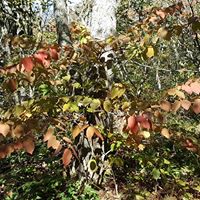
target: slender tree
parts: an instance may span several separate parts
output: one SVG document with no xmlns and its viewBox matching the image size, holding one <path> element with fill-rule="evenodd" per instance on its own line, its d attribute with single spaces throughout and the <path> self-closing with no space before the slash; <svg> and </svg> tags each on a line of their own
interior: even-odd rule
<svg viewBox="0 0 200 200">
<path fill-rule="evenodd" d="M 70 44 L 70 36 L 68 18 L 68 12 L 67 5 L 65 1 L 66 0 L 54 0 L 54 12 L 55 18 L 57 29 L 58 41 L 59 45 L 64 46 L 62 45 Z"/>
</svg>

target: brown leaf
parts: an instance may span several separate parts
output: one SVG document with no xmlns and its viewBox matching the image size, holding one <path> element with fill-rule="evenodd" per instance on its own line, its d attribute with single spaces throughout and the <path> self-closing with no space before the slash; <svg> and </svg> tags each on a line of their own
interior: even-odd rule
<svg viewBox="0 0 200 200">
<path fill-rule="evenodd" d="M 94 128 L 94 131 L 97 137 L 99 137 L 103 142 L 104 139 L 102 135 L 99 131 L 98 129 Z"/>
<path fill-rule="evenodd" d="M 199 114 L 200 112 L 200 99 L 195 99 L 195 100 L 192 106 L 193 111 L 197 114 Z"/>
<path fill-rule="evenodd" d="M 21 140 L 19 140 L 13 144 L 14 149 L 17 150 L 21 150 L 23 148 L 23 144 Z"/>
<path fill-rule="evenodd" d="M 50 129 L 49 127 L 45 135 L 44 136 L 43 141 L 46 142 L 47 141 L 52 137 L 54 132 L 54 128 L 50 127 Z"/>
<path fill-rule="evenodd" d="M 185 110 L 189 110 L 190 106 L 191 106 L 191 102 L 187 100 L 183 100 L 181 101 L 181 105 Z"/>
<path fill-rule="evenodd" d="M 162 135 L 168 139 L 170 138 L 170 134 L 167 128 L 163 128 L 161 131 L 161 135 Z"/>
<path fill-rule="evenodd" d="M 0 132 L 5 138 L 7 136 L 10 131 L 10 126 L 8 124 L 4 123 L 0 123 Z"/>
<path fill-rule="evenodd" d="M 161 109 L 167 112 L 169 112 L 171 109 L 171 103 L 167 101 L 162 101 L 160 105 Z"/>
<path fill-rule="evenodd" d="M 172 110 L 175 114 L 180 107 L 181 106 L 181 102 L 177 100 L 172 104 Z"/>
<path fill-rule="evenodd" d="M 18 138 L 22 136 L 24 133 L 24 129 L 22 125 L 17 125 L 14 129 L 12 133 L 13 133 L 14 136 Z"/>
<path fill-rule="evenodd" d="M 93 136 L 95 132 L 95 128 L 91 126 L 89 126 L 86 131 L 86 136 L 90 141 Z"/>
<path fill-rule="evenodd" d="M 28 137 L 24 139 L 23 142 L 23 147 L 27 153 L 31 154 L 31 156 L 35 148 L 35 145 L 33 139 L 34 138 Z"/>
<path fill-rule="evenodd" d="M 69 165 L 71 161 L 72 157 L 72 153 L 70 149 L 66 148 L 63 153 L 62 160 L 65 167 Z"/>
<path fill-rule="evenodd" d="M 47 143 L 48 148 L 52 147 L 52 148 L 56 150 L 59 146 L 60 144 L 60 142 L 56 139 L 56 135 L 55 137 L 54 135 L 50 137 Z"/>
<path fill-rule="evenodd" d="M 76 138 L 83 130 L 89 126 L 90 125 L 84 125 L 82 126 L 79 125 L 75 126 L 75 127 L 72 132 L 73 139 L 74 138 Z"/>
<path fill-rule="evenodd" d="M 15 79 L 9 79 L 7 83 L 8 87 L 12 93 L 13 92 L 16 91 L 16 90 L 18 86 L 17 80 Z"/>
</svg>

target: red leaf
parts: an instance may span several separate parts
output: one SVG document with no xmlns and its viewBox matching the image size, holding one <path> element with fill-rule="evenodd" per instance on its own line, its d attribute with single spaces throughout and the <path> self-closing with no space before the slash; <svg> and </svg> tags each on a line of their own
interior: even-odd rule
<svg viewBox="0 0 200 200">
<path fill-rule="evenodd" d="M 139 127 L 137 123 L 136 123 L 134 127 L 130 129 L 131 133 L 135 134 L 138 133 L 139 129 Z"/>
<path fill-rule="evenodd" d="M 66 148 L 63 153 L 62 160 L 65 167 L 68 165 L 69 165 L 70 161 L 71 163 L 72 154 L 71 150 L 67 148 Z"/>
<path fill-rule="evenodd" d="M 49 56 L 48 52 L 44 50 L 41 50 L 39 51 L 35 54 L 32 56 L 35 58 L 36 62 L 39 62 L 37 63 L 44 65 L 42 66 L 48 67 L 50 64 Z"/>
<path fill-rule="evenodd" d="M 136 119 L 134 115 L 130 116 L 128 119 L 128 123 L 127 128 L 131 130 L 132 129 L 135 127 L 136 123 Z"/>
<path fill-rule="evenodd" d="M 147 129 L 148 131 L 151 127 L 151 123 L 147 120 L 144 121 L 140 123 L 141 127 Z"/>
<path fill-rule="evenodd" d="M 24 57 L 26 58 L 22 58 L 20 64 L 24 67 L 27 72 L 31 72 L 34 66 L 33 60 L 32 57 Z"/>
<path fill-rule="evenodd" d="M 50 47 L 49 51 L 50 49 L 50 55 L 52 59 L 57 60 L 58 60 L 59 57 L 58 53 L 58 49 L 57 49 L 54 47 Z"/>
</svg>

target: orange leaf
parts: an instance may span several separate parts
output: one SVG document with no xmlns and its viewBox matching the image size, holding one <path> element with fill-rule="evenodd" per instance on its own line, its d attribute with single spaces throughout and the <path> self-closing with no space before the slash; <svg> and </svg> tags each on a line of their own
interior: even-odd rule
<svg viewBox="0 0 200 200">
<path fill-rule="evenodd" d="M 23 142 L 23 147 L 27 153 L 32 154 L 35 148 L 35 145 L 33 139 L 34 138 L 28 137 L 24 139 Z"/>
<path fill-rule="evenodd" d="M 8 124 L 4 123 L 0 123 L 0 132 L 5 138 L 10 131 L 10 126 Z"/>
<path fill-rule="evenodd" d="M 86 131 L 86 136 L 90 141 L 93 136 L 95 131 L 95 128 L 91 126 L 89 126 Z"/>
<path fill-rule="evenodd" d="M 181 106 L 181 102 L 177 100 L 172 104 L 172 110 L 175 114 L 180 107 Z"/>
<path fill-rule="evenodd" d="M 67 137 L 63 137 L 63 140 L 68 143 L 72 144 L 72 141 Z"/>
<path fill-rule="evenodd" d="M 200 112 L 200 99 L 196 99 L 193 104 L 192 107 L 193 111 L 197 114 L 199 114 Z"/>
<path fill-rule="evenodd" d="M 49 127 L 45 135 L 44 136 L 43 141 L 46 142 L 47 141 L 53 136 L 54 128 L 50 127 L 50 129 Z"/>
<path fill-rule="evenodd" d="M 33 60 L 32 57 L 24 57 L 26 58 L 22 58 L 20 64 L 23 65 L 23 66 L 27 72 L 31 72 L 34 66 Z"/>
<path fill-rule="evenodd" d="M 72 153 L 70 149 L 66 148 L 63 153 L 62 160 L 65 167 L 69 165 L 71 161 L 72 157 Z"/>
<path fill-rule="evenodd" d="M 75 126 L 75 127 L 72 132 L 73 139 L 74 138 L 76 138 L 83 130 L 89 126 L 90 125 L 86 125 L 80 126 L 79 125 Z"/>
<path fill-rule="evenodd" d="M 185 110 L 189 110 L 190 106 L 191 106 L 191 102 L 187 100 L 183 100 L 181 101 L 181 105 Z"/>
<path fill-rule="evenodd" d="M 163 128 L 161 131 L 161 135 L 162 135 L 168 139 L 170 138 L 170 134 L 167 128 Z"/>
<path fill-rule="evenodd" d="M 167 112 L 169 112 L 171 109 L 171 103 L 167 101 L 162 101 L 160 105 L 161 109 Z"/>
</svg>

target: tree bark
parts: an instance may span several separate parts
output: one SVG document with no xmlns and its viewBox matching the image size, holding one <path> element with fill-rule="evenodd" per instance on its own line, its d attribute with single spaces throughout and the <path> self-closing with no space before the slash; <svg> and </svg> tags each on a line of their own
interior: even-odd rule
<svg viewBox="0 0 200 200">
<path fill-rule="evenodd" d="M 68 11 L 67 6 L 65 0 L 54 0 L 54 13 L 57 29 L 58 40 L 58 44 L 62 46 L 64 45 L 71 44 L 70 37 L 69 25 L 68 20 Z"/>
</svg>

